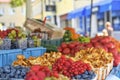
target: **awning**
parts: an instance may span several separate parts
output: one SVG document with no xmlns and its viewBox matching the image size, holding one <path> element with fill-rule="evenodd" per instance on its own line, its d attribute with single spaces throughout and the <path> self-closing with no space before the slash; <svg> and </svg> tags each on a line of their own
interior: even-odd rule
<svg viewBox="0 0 120 80">
<path fill-rule="evenodd" d="M 97 3 L 94 3 L 93 5 L 93 9 L 95 7 L 99 7 L 98 13 L 99 12 L 100 13 L 108 11 L 112 10 L 110 11 L 120 10 L 120 0 L 103 0 Z M 91 6 L 89 5 L 90 6 L 86 6 L 85 11 L 85 15 L 87 16 L 91 15 Z"/>
<path fill-rule="evenodd" d="M 79 8 L 81 9 L 77 9 L 69 13 L 68 12 L 67 18 L 68 20 L 74 18 L 82 16 L 84 16 L 85 8 Z"/>
<path fill-rule="evenodd" d="M 104 0 L 102 1 L 101 1 L 99 5 L 100 7 L 100 8 L 99 12 L 103 12 L 111 10 L 111 11 L 120 10 L 120 0 Z"/>
<path fill-rule="evenodd" d="M 85 9 L 85 16 L 89 16 L 91 13 L 91 6 L 86 6 Z"/>
<path fill-rule="evenodd" d="M 85 8 L 85 16 L 90 16 L 91 14 L 91 5 L 87 6 Z M 95 7 L 98 8 L 100 6 L 97 6 L 101 3 L 94 3 L 93 6 L 94 9 Z"/>
</svg>

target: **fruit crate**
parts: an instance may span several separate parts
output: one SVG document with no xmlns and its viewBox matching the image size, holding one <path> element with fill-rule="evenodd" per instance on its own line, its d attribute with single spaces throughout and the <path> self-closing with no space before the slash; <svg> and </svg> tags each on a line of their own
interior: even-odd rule
<svg viewBox="0 0 120 80">
<path fill-rule="evenodd" d="M 22 38 L 24 39 L 18 39 L 14 41 L 11 42 L 11 49 L 26 49 L 27 47 L 27 38 Z"/>
<path fill-rule="evenodd" d="M 55 39 L 53 40 L 41 40 L 41 46 L 50 45 L 58 46 L 62 43 L 62 39 Z"/>
<path fill-rule="evenodd" d="M 41 40 L 41 46 L 45 47 L 47 50 L 47 52 L 52 52 L 50 51 L 56 52 L 57 51 L 57 47 L 60 46 L 61 42 L 62 44 L 62 39 L 55 39 L 53 40 Z"/>
<path fill-rule="evenodd" d="M 41 39 L 36 40 L 28 39 L 28 48 L 40 47 L 41 45 Z"/>
<path fill-rule="evenodd" d="M 19 54 L 22 54 L 22 50 L 20 49 L 15 49 L 11 50 L 0 50 L 0 67 L 7 65 L 11 65 L 14 60 L 16 60 L 16 56 Z"/>
<path fill-rule="evenodd" d="M 118 67 L 114 67 L 110 73 L 105 80 L 120 80 L 120 65 L 116 66 Z"/>
<path fill-rule="evenodd" d="M 27 38 L 23 38 L 25 39 L 21 39 L 17 40 L 18 44 L 18 48 L 21 49 L 26 49 L 27 47 Z"/>
<path fill-rule="evenodd" d="M 37 47 L 35 48 L 28 48 L 24 50 L 23 51 L 23 55 L 27 58 L 29 58 L 31 56 L 37 57 L 42 55 L 46 52 L 46 48 L 41 47 Z"/>
<path fill-rule="evenodd" d="M 0 50 L 10 50 L 11 48 L 11 39 L 1 39 L 0 42 Z"/>
</svg>

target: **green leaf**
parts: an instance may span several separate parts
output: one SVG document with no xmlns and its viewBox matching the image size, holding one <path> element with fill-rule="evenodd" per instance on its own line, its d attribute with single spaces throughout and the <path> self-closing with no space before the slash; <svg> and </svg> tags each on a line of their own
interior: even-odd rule
<svg viewBox="0 0 120 80">
<path fill-rule="evenodd" d="M 23 5 L 26 1 L 27 0 L 11 0 L 11 2 L 10 3 L 12 7 L 18 7 Z"/>
</svg>

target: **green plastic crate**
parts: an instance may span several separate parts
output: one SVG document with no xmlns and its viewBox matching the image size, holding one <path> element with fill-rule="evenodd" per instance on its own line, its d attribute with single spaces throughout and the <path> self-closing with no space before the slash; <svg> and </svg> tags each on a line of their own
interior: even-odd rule
<svg viewBox="0 0 120 80">
<path fill-rule="evenodd" d="M 45 47 L 47 50 L 47 52 L 55 51 L 56 52 L 57 51 L 57 47 L 60 46 L 61 42 L 62 44 L 62 39 L 56 39 L 52 40 L 41 40 L 41 46 Z"/>
<path fill-rule="evenodd" d="M 49 45 L 58 46 L 62 43 L 62 39 L 55 39 L 53 40 L 41 40 L 41 46 Z"/>
</svg>

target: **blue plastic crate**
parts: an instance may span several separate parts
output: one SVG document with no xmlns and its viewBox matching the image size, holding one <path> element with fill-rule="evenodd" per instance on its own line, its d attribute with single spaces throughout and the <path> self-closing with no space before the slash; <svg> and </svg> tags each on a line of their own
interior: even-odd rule
<svg viewBox="0 0 120 80">
<path fill-rule="evenodd" d="M 23 79 L 19 79 L 15 78 L 17 79 L 13 78 L 9 79 L 4 78 L 0 78 L 0 80 L 25 80 Z"/>
<path fill-rule="evenodd" d="M 11 50 L 0 50 L 0 67 L 7 65 L 11 65 L 14 60 L 16 60 L 16 56 L 19 54 L 22 54 L 22 50 L 20 49 L 15 49 Z"/>
<path fill-rule="evenodd" d="M 23 55 L 27 58 L 29 58 L 31 56 L 37 57 L 42 55 L 46 52 L 46 48 L 41 47 L 37 47 L 35 48 L 28 48 L 24 50 L 23 51 Z"/>
<path fill-rule="evenodd" d="M 114 67 L 110 73 L 105 80 L 120 80 L 120 65 L 116 66 L 118 67 Z"/>
</svg>

